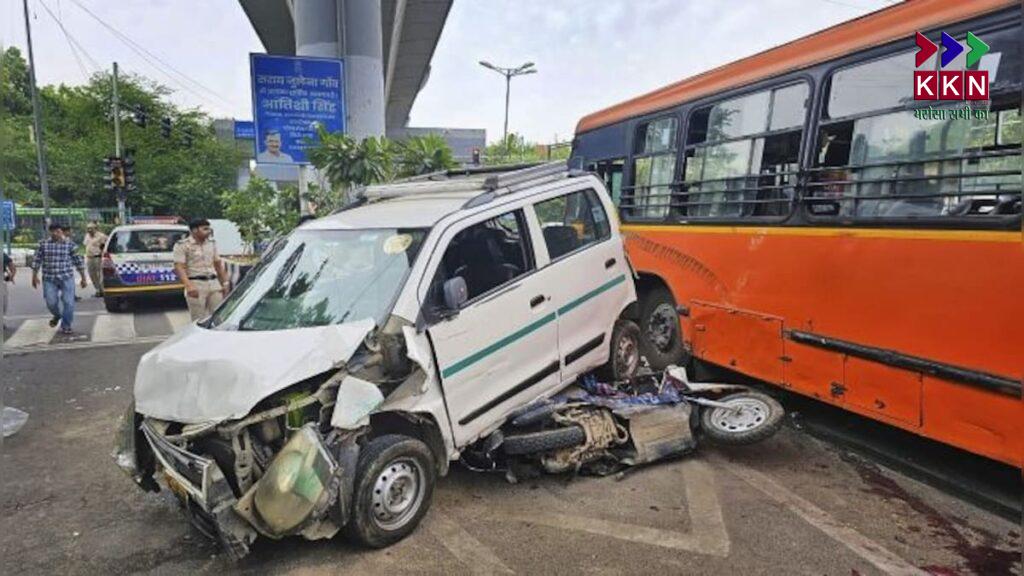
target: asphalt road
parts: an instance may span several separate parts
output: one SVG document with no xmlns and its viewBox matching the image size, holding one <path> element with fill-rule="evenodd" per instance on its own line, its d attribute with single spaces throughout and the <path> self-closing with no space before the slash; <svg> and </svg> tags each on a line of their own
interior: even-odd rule
<svg viewBox="0 0 1024 576">
<path fill-rule="evenodd" d="M 500 476 L 475 473 L 456 467 L 439 484 L 430 514 L 414 535 L 386 550 L 366 551 L 343 541 L 260 540 L 251 556 L 236 565 L 189 526 L 169 493 L 143 494 L 111 463 L 110 454 L 115 421 L 129 398 L 134 365 L 152 343 L 73 349 L 51 348 L 4 358 L 2 370 L 3 400 L 30 413 L 27 426 L 0 446 L 0 574 L 176 574 L 269 573 L 302 574 L 372 573 L 407 574 L 553 573 L 764 574 L 1020 574 L 1020 527 L 910 479 L 853 456 L 789 427 L 762 445 L 740 449 L 704 449 L 689 457 L 637 470 L 623 479 L 546 477 L 509 485 Z"/>
</svg>

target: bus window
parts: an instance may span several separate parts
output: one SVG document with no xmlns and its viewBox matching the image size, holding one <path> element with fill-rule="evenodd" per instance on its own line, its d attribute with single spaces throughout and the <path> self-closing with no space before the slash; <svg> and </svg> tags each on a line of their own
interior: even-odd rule
<svg viewBox="0 0 1024 576">
<path fill-rule="evenodd" d="M 633 175 L 633 185 L 624 189 L 627 197 L 622 201 L 623 216 L 647 220 L 656 219 L 664 219 L 669 213 L 676 162 L 676 117 L 670 116 L 643 123 L 638 126 L 634 148 Z"/>
<path fill-rule="evenodd" d="M 623 172 L 625 163 L 624 159 L 616 159 L 603 161 L 591 164 L 588 168 L 589 171 L 596 173 L 603 182 L 611 197 L 615 205 L 618 206 L 621 200 Z"/>
<path fill-rule="evenodd" d="M 983 111 L 968 118 L 918 118 L 909 107 L 913 104 L 912 87 L 906 80 L 914 69 L 913 50 L 837 71 L 830 82 L 826 115 L 819 130 L 814 169 L 806 203 L 810 216 L 867 219 L 889 219 L 1003 216 L 1020 214 L 1020 149 L 1019 98 L 1020 82 L 1019 27 L 985 35 L 1000 57 L 979 62 L 978 68 L 990 67 L 991 102 L 971 102 L 971 109 Z M 930 103 L 948 111 L 964 107 L 964 102 Z"/>
<path fill-rule="evenodd" d="M 680 217 L 691 219 L 731 219 L 751 217 L 782 217 L 789 214 L 797 177 L 800 144 L 806 117 L 809 88 L 805 82 L 727 100 L 695 111 L 690 120 L 684 166 L 684 201 L 673 205 Z"/>
</svg>

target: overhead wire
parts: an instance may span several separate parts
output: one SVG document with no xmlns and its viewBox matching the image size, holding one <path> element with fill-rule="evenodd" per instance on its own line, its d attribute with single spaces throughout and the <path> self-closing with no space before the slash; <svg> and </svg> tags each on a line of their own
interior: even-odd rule
<svg viewBox="0 0 1024 576">
<path fill-rule="evenodd" d="M 220 107 L 222 102 L 230 110 L 233 105 L 232 103 L 204 85 L 176 68 L 129 37 L 94 13 L 79 0 L 70 0 L 79 8 L 109 31 L 148 64 L 181 87 L 201 99 Z M 202 90 L 216 98 L 221 103 L 216 103 L 194 89 L 193 86 Z"/>
<path fill-rule="evenodd" d="M 43 0 L 38 0 L 39 3 L 59 27 L 64 36 L 73 55 L 86 81 L 91 77 L 91 73 L 96 71 L 101 68 L 97 62 L 80 43 L 67 29 L 61 20 Z M 91 64 L 89 72 L 86 71 L 86 67 L 82 59 L 83 54 Z"/>
</svg>

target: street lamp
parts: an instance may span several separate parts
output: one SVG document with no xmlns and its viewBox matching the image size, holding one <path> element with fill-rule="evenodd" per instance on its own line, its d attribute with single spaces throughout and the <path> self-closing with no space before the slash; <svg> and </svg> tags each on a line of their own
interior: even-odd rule
<svg viewBox="0 0 1024 576">
<path fill-rule="evenodd" d="M 537 72 L 533 62 L 528 62 L 516 68 L 506 68 L 497 66 L 485 61 L 480 61 L 479 64 L 486 68 L 490 69 L 501 74 L 505 77 L 506 81 L 505 113 L 504 126 L 504 135 L 503 139 L 506 157 L 508 154 L 508 123 L 510 83 L 512 77 L 521 75 L 532 74 Z"/>
</svg>

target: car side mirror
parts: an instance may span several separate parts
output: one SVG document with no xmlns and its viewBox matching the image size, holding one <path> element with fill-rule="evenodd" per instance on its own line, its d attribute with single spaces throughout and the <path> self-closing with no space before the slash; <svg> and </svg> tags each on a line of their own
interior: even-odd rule
<svg viewBox="0 0 1024 576">
<path fill-rule="evenodd" d="M 445 307 L 449 313 L 457 312 L 468 299 L 468 288 L 465 279 L 459 275 L 444 282 L 443 291 Z"/>
</svg>

